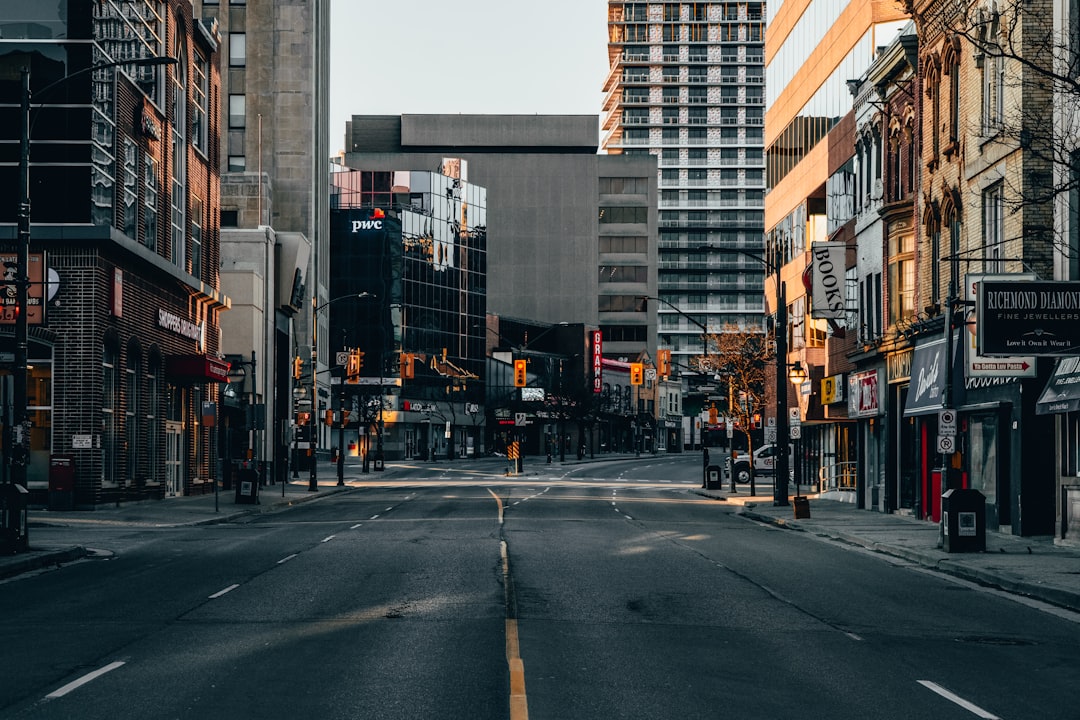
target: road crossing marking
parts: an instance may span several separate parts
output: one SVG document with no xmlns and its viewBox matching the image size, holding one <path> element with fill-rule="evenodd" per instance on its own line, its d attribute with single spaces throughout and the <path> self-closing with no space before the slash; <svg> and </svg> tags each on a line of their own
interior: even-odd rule
<svg viewBox="0 0 1080 720">
<path fill-rule="evenodd" d="M 931 681 L 925 680 L 916 681 L 933 692 L 965 709 L 979 717 L 985 720 L 1002 720 L 999 717 L 975 705 Z"/>
<path fill-rule="evenodd" d="M 85 675 L 45 696 L 46 698 L 51 699 L 62 697 L 85 684 L 103 675 L 124 665 L 124 661 L 116 661 Z"/>
</svg>

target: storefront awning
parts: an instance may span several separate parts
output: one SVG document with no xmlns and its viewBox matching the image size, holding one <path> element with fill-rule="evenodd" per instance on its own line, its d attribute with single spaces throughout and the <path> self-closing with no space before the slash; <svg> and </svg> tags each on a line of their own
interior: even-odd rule
<svg viewBox="0 0 1080 720">
<path fill-rule="evenodd" d="M 1068 357 L 1059 359 L 1053 373 L 1038 400 L 1036 406 L 1036 413 L 1042 415 L 1080 411 L 1080 357 Z"/>
<path fill-rule="evenodd" d="M 172 382 L 185 383 L 228 382 L 230 363 L 208 355 L 193 354 L 191 355 L 175 355 L 167 356 L 165 362 L 167 378 Z"/>
</svg>

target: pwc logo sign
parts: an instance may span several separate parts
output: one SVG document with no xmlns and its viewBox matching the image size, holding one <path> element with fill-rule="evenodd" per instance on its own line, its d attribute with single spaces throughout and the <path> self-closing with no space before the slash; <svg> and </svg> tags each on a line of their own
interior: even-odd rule
<svg viewBox="0 0 1080 720">
<path fill-rule="evenodd" d="M 385 212 L 377 207 L 371 211 L 370 217 L 366 219 L 355 219 L 351 221 L 351 233 L 359 233 L 365 231 L 379 231 L 383 230 L 383 221 L 385 217 Z"/>
</svg>

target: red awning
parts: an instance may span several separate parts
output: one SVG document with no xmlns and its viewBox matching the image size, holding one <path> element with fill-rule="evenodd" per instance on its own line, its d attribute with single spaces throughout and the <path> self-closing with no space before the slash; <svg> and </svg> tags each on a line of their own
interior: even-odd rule
<svg viewBox="0 0 1080 720">
<path fill-rule="evenodd" d="M 169 379 L 173 381 L 184 382 L 228 382 L 230 363 L 210 356 L 195 354 L 191 355 L 174 355 L 166 357 L 166 372 Z"/>
</svg>

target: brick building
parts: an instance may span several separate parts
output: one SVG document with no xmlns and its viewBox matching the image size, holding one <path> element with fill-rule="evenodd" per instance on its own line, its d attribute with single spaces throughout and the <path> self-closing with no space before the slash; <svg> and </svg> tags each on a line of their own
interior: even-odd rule
<svg viewBox="0 0 1080 720">
<path fill-rule="evenodd" d="M 24 0 L 0 24 L 0 187 L 18 188 L 22 67 L 28 67 L 33 102 L 30 117 L 29 178 L 31 209 L 28 377 L 29 450 L 26 475 L 32 503 L 48 500 L 50 467 L 57 458 L 69 458 L 74 470 L 73 502 L 77 507 L 209 491 L 217 474 L 218 448 L 212 415 L 229 366 L 220 359 L 219 313 L 230 305 L 219 286 L 219 40 L 216 30 L 194 18 L 188 0 L 139 0 L 135 2 L 76 0 L 48 4 Z M 12 477 L 16 436 L 11 432 L 14 331 L 13 304 L 8 304 L 0 321 L 0 415 L 4 422 L 4 480 Z M 0 207 L 0 255 L 6 263 L 17 256 L 19 207 L 14 200 Z M 115 65 L 119 59 L 176 58 L 174 65 Z"/>
</svg>

